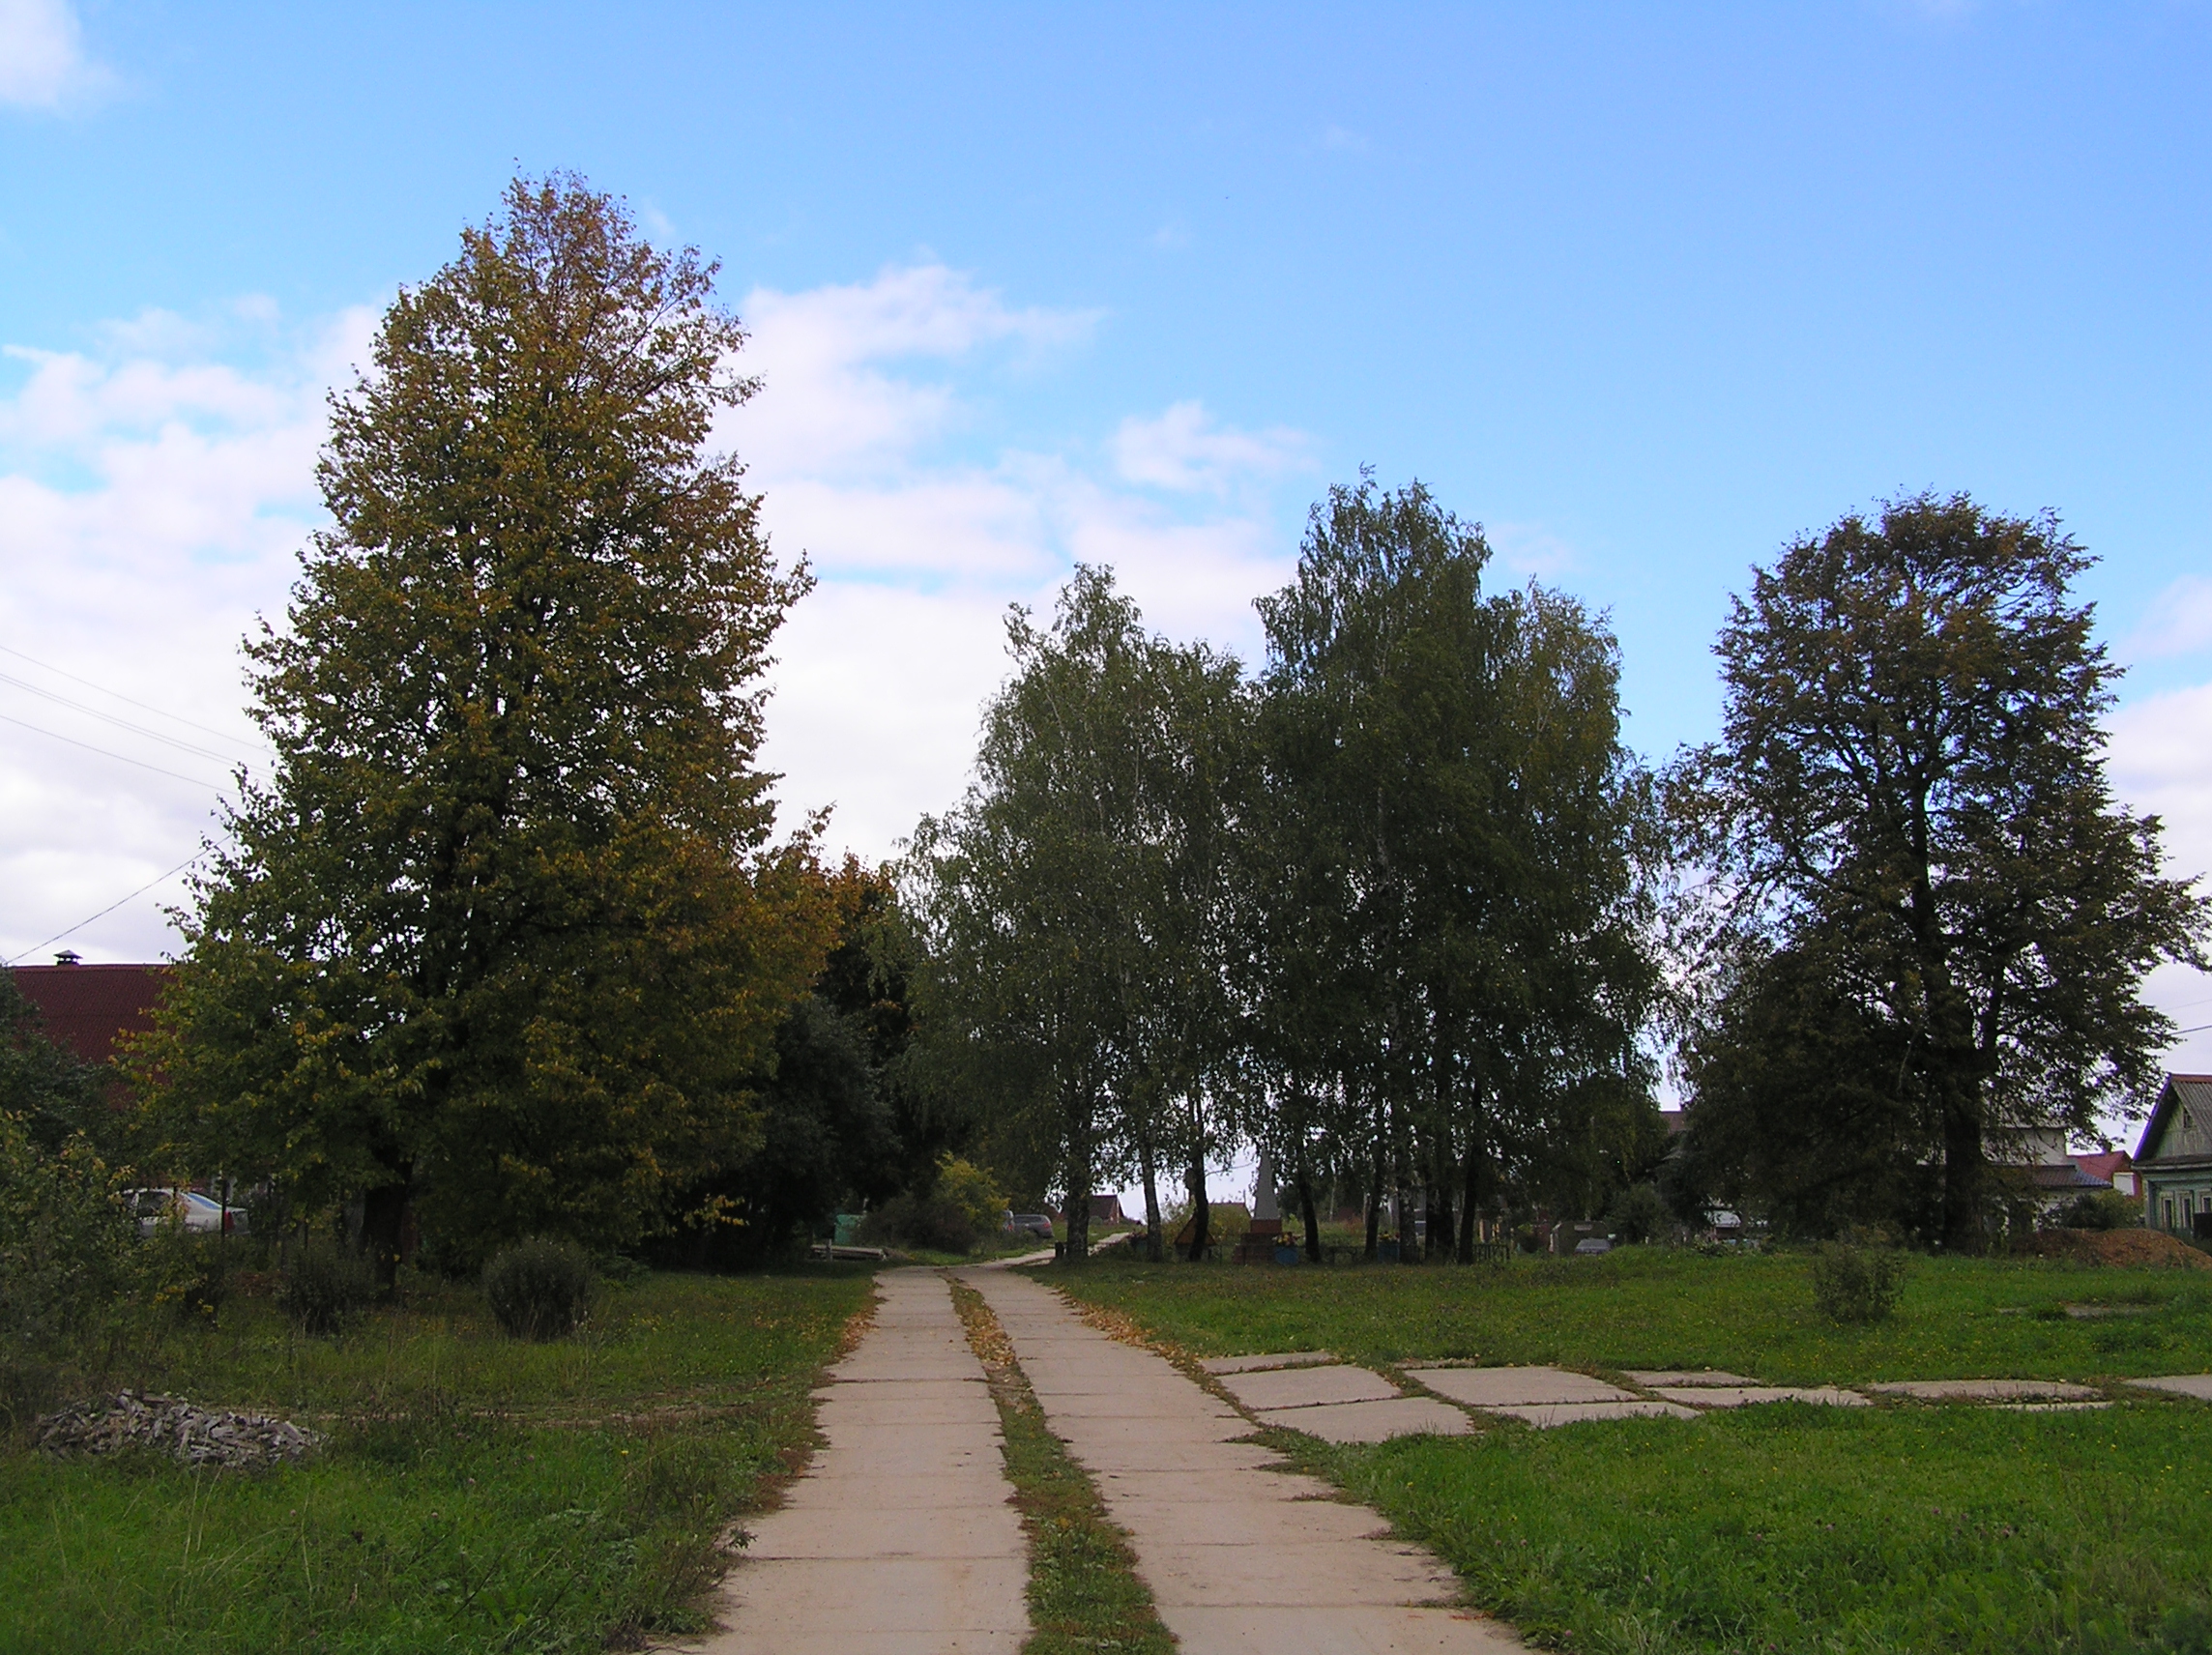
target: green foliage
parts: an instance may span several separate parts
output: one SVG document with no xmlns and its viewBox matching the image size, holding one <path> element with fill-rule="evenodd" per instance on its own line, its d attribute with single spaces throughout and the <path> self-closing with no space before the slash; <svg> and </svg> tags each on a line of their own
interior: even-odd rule
<svg viewBox="0 0 2212 1655">
<path fill-rule="evenodd" d="M 1647 1243 L 1665 1234 L 1673 1219 L 1655 1182 L 1644 1181 L 1624 1188 L 1607 1210 L 1607 1218 L 1618 1239 L 1633 1244 Z"/>
<path fill-rule="evenodd" d="M 1865 1324 L 1888 1319 L 1902 1295 L 1906 1268 L 1906 1255 L 1892 1247 L 1848 1241 L 1822 1242 L 1814 1253 L 1810 1273 L 1813 1300 L 1819 1312 L 1833 1321 L 1846 1324 Z"/>
<path fill-rule="evenodd" d="M 1006 1207 L 1005 1196 L 987 1172 L 968 1161 L 947 1155 L 938 1163 L 935 1189 L 936 1196 L 956 1208 L 978 1236 L 994 1234 L 1000 1229 Z"/>
<path fill-rule="evenodd" d="M 103 1374 L 130 1335 L 130 1321 L 148 1275 L 135 1244 L 133 1222 L 121 1204 L 118 1180 L 81 1136 L 68 1137 L 55 1153 L 42 1147 L 23 1117 L 0 1111 L 0 1416 L 13 1426 L 49 1403 L 58 1391 Z"/>
<path fill-rule="evenodd" d="M 2060 1215 L 2059 1223 L 2062 1228 L 2094 1231 L 2110 1231 L 2136 1227 L 2143 1222 L 2143 1203 L 2141 1198 L 2127 1195 L 2115 1189 L 2084 1192 L 2068 1205 Z"/>
<path fill-rule="evenodd" d="M 376 1292 L 375 1274 L 368 1262 L 357 1252 L 327 1236 L 314 1235 L 299 1245 L 283 1268 L 276 1301 L 297 1329 L 313 1336 L 338 1333 L 365 1309 Z"/>
<path fill-rule="evenodd" d="M 1672 794 L 1684 860 L 1715 876 L 1695 890 L 1680 915 L 1686 984 L 1706 983 L 1705 1009 L 1736 992 L 1747 953 L 1796 950 L 1819 974 L 1815 1022 L 1845 1006 L 1865 1026 L 1852 1036 L 1884 1060 L 1855 1077 L 1909 1124 L 1918 1144 L 1898 1163 L 1941 1166 L 1941 1233 L 1947 1247 L 1979 1250 L 1986 1215 L 1985 1133 L 2012 1121 L 2087 1129 L 2101 1110 L 2148 1097 L 2173 1025 L 2139 997 L 2143 976 L 2163 961 L 2203 962 L 2208 908 L 2186 882 L 2162 876 L 2159 821 L 2116 806 L 2105 779 L 2103 722 L 2117 673 L 2093 636 L 2094 613 L 2069 592 L 2092 561 L 2051 516 L 2008 519 L 1961 497 L 1919 496 L 1886 502 L 1876 519 L 1854 514 L 1793 543 L 1735 600 L 1718 644 L 1727 697 L 1723 737 L 1676 769 Z"/>
<path fill-rule="evenodd" d="M 596 1283 L 590 1260 L 583 1250 L 570 1243 L 544 1238 L 531 1238 L 497 1254 L 485 1266 L 482 1283 L 485 1298 L 503 1329 L 512 1337 L 540 1341 L 564 1338 L 583 1324 L 592 1304 Z"/>
<path fill-rule="evenodd" d="M 0 967 L 0 1113 L 16 1116 L 30 1135 L 47 1153 L 57 1153 L 73 1135 L 102 1150 L 111 1150 L 114 1126 L 102 1085 L 102 1073 L 46 1036 L 38 1008 L 22 995 L 11 971 Z"/>
<path fill-rule="evenodd" d="M 989 1230 L 980 1229 L 963 1205 L 937 1194 L 901 1192 L 865 1215 L 856 1235 L 862 1245 L 909 1247 L 960 1255 L 971 1251 L 981 1237 L 1000 1228 L 996 1214 Z"/>
<path fill-rule="evenodd" d="M 549 1230 L 617 1248 L 663 1225 L 676 1193 L 758 1143 L 757 1077 L 776 1027 L 818 972 L 833 920 L 806 841 L 771 848 L 770 780 L 754 765 L 770 640 L 807 577 L 774 567 L 735 456 L 707 454 L 712 421 L 753 390 L 727 365 L 743 337 L 697 253 L 655 250 L 618 202 L 562 177 L 512 185 L 495 222 L 465 232 L 457 260 L 393 302 L 363 377 L 335 401 L 319 477 L 333 524 L 309 544 L 285 623 L 250 642 L 256 718 L 278 762 L 228 813 L 214 870 L 197 885 L 185 957 L 140 1069 L 175 1162 L 280 1179 L 306 1213 L 363 1199 L 370 1250 L 389 1285 L 408 1206 L 419 1199 L 426 1251 L 448 1267 L 476 1264 L 507 1239 Z"/>
</svg>

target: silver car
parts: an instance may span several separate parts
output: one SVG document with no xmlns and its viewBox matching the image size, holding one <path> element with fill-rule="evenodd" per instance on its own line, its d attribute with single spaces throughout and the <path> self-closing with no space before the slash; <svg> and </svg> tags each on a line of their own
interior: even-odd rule
<svg viewBox="0 0 2212 1655">
<path fill-rule="evenodd" d="M 249 1228 L 245 1208 L 234 1206 L 226 1207 L 216 1199 L 193 1190 L 149 1188 L 124 1191 L 124 1198 L 135 1219 L 140 1236 L 152 1236 L 163 1222 L 180 1222 L 187 1234 L 247 1234 Z"/>
</svg>

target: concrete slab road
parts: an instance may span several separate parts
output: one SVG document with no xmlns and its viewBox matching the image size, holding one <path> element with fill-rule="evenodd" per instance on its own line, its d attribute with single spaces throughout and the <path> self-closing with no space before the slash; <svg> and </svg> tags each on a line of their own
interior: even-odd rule
<svg viewBox="0 0 2212 1655">
<path fill-rule="evenodd" d="M 724 1630 L 704 1642 L 700 1655 L 1016 1655 L 1029 1634 L 1026 1543 L 1004 1466 L 998 1413 L 942 1275 L 919 1269 L 884 1272 L 875 1323 L 819 1394 L 818 1425 L 826 1439 L 781 1508 L 756 1521 L 742 1557 L 725 1582 Z"/>
<path fill-rule="evenodd" d="M 1331 1490 L 1315 1479 L 1267 1468 L 1282 1462 L 1257 1445 L 1237 1440 L 1251 1425 L 1161 1356 L 1121 1344 L 1083 1322 L 1063 1300 L 1039 1282 L 1005 1272 L 962 1271 L 962 1278 L 981 1292 L 1012 1344 L 1051 1428 L 1093 1480 L 1112 1519 L 1130 1534 L 1139 1571 L 1164 1623 L 1186 1655 L 1498 1655 L 1524 1647 L 1510 1629 L 1470 1610 L 1452 1607 L 1459 1583 L 1433 1554 L 1379 1536 L 1385 1525 L 1373 1512 L 1328 1500 Z M 1314 1406 L 1400 1407 L 1400 1402 Z"/>
</svg>

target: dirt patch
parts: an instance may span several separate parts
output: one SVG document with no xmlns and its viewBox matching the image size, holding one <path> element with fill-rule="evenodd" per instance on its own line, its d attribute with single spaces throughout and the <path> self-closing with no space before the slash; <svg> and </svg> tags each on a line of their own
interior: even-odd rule
<svg viewBox="0 0 2212 1655">
<path fill-rule="evenodd" d="M 2036 1257 L 2069 1259 L 2095 1265 L 2133 1267 L 2164 1267 L 2212 1269 L 2212 1256 L 2171 1235 L 2142 1228 L 2109 1231 L 2053 1231 L 2038 1233 L 2015 1244 L 2016 1253 Z"/>
</svg>

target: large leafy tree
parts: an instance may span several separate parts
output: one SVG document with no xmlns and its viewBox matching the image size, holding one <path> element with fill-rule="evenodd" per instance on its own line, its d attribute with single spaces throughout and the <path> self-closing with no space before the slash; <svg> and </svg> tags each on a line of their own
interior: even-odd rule
<svg viewBox="0 0 2212 1655">
<path fill-rule="evenodd" d="M 1270 643 L 1263 727 L 1273 799 L 1265 848 L 1266 1045 L 1282 1074 L 1279 1147 L 1295 1170 L 1307 1160 L 1309 1132 L 1341 1149 L 1364 1113 L 1370 1196 L 1417 1184 L 1429 1195 L 1431 1254 L 1471 1249 L 1476 1211 L 1495 1205 L 1501 1172 L 1626 1135 L 1651 1111 L 1638 1043 L 1654 975 L 1642 939 L 1644 883 L 1638 850 L 1647 789 L 1619 740 L 1615 645 L 1570 599 L 1539 590 L 1484 595 L 1487 543 L 1416 484 L 1385 492 L 1368 479 L 1315 508 L 1294 583 L 1259 604 Z"/>
<path fill-rule="evenodd" d="M 318 475 L 334 524 L 306 549 L 286 626 L 249 642 L 256 717 L 279 758 L 270 781 L 246 787 L 186 926 L 189 947 L 144 1066 L 180 1159 L 276 1176 L 308 1205 L 359 1199 L 371 1246 L 388 1273 L 410 1206 L 442 1257 L 463 1263 L 503 1238 L 542 1229 L 619 1245 L 659 1224 L 671 1190 L 744 1154 L 759 1135 L 751 1077 L 777 1024 L 818 972 L 834 919 L 802 844 L 771 847 L 770 778 L 755 767 L 769 641 L 806 578 L 772 564 L 737 459 L 706 451 L 711 420 L 753 389 L 727 366 L 743 334 L 712 296 L 713 266 L 645 244 L 621 205 L 570 177 L 513 185 L 495 222 L 465 232 L 456 261 L 393 303 L 377 333 L 370 368 L 337 399 Z"/>
<path fill-rule="evenodd" d="M 1713 876 L 1704 888 L 1719 959 L 1742 959 L 1747 936 L 1826 967 L 1811 1023 L 1882 1054 L 1882 1075 L 1859 1077 L 1923 1118 L 1922 1153 L 1941 1165 L 1941 1234 L 1956 1248 L 1981 1245 L 1988 1133 L 2008 1124 L 2086 1129 L 2099 1112 L 2144 1098 L 2171 1026 L 2139 996 L 2143 975 L 2161 960 L 2201 960 L 2206 910 L 2189 883 L 2161 876 L 2159 821 L 2116 806 L 2105 782 L 2101 724 L 2117 672 L 2092 638 L 2092 612 L 2069 592 L 2091 559 L 2051 517 L 2006 518 L 1965 498 L 1917 495 L 1793 542 L 1735 601 L 1718 644 L 1727 699 L 1723 739 L 1686 758 L 1675 783 L 1688 857 Z M 1701 1061 L 1739 1092 L 1789 1066 L 1781 1055 L 1712 1068 L 1722 1041 L 1807 1026 L 1760 998 L 1708 1028 Z"/>
</svg>

